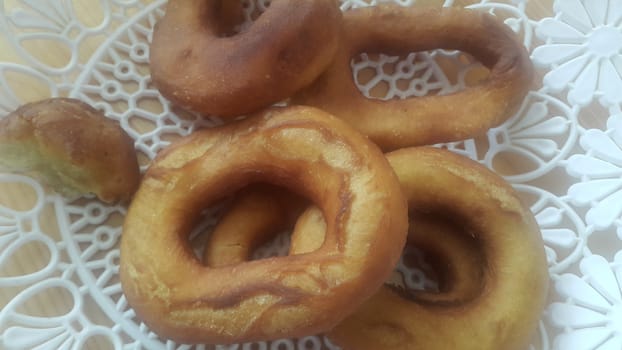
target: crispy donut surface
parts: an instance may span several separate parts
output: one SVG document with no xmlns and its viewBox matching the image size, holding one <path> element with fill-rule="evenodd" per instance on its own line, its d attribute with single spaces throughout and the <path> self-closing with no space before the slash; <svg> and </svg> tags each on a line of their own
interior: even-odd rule
<svg viewBox="0 0 622 350">
<path fill-rule="evenodd" d="M 15 172 L 24 172 L 37 176 L 63 195 L 74 196 L 93 193 L 102 201 L 110 203 L 129 200 L 138 187 L 140 180 L 140 171 L 133 140 L 119 125 L 116 121 L 109 119 L 91 106 L 78 100 L 69 98 L 52 98 L 23 105 L 0 121 L 0 169 Z"/>
<path fill-rule="evenodd" d="M 518 110 L 532 82 L 533 68 L 527 52 L 515 34 L 499 20 L 485 12 L 460 8 L 403 7 L 395 5 L 384 4 L 373 7 L 359 8 L 344 12 L 343 23 L 344 39 L 332 63 L 316 82 L 293 97 L 293 102 L 318 107 L 344 120 L 369 137 L 385 151 L 406 147 L 462 140 L 480 135 L 510 117 Z M 357 88 L 350 66 L 351 59 L 362 53 L 383 53 L 397 55 L 440 48 L 460 50 L 472 55 L 490 69 L 489 78 L 482 83 L 448 95 L 432 95 L 396 100 L 367 99 Z"/>
<path fill-rule="evenodd" d="M 475 350 L 522 349 L 526 348 L 537 325 L 545 300 L 548 284 L 547 267 L 539 231 L 530 211 L 524 207 L 511 187 L 501 178 L 476 162 L 443 150 L 432 148 L 410 148 L 391 153 L 387 156 L 398 176 L 409 201 L 410 221 L 408 242 L 417 246 L 432 257 L 431 262 L 438 274 L 440 292 L 414 291 L 408 293 L 388 286 L 383 288 L 359 309 L 328 333 L 331 340 L 345 350 L 386 349 L 471 349 Z M 290 254 L 302 254 L 312 252 L 322 246 L 326 227 L 321 211 L 313 207 L 306 210 L 297 221 L 292 237 Z M 250 213 L 247 206 L 233 206 L 226 215 L 240 216 Z M 237 238 L 249 242 L 258 231 L 251 229 L 244 235 L 238 232 Z M 248 200 L 270 201 L 266 194 L 255 192 L 255 196 L 247 196 Z M 273 210 L 262 210 L 275 221 L 279 213 Z M 220 238 L 212 240 L 212 244 L 218 245 L 232 241 Z M 228 258 L 224 255 L 214 255 L 212 261 Z M 281 212 L 282 222 L 288 216 Z M 225 236 L 223 232 L 215 238 Z"/>
<path fill-rule="evenodd" d="M 269 8 L 244 32 L 228 37 L 222 37 L 222 22 L 230 22 L 235 10 L 231 4 L 239 0 L 169 0 L 165 15 L 156 25 L 150 50 L 150 66 L 153 83 L 165 97 L 184 108 L 205 114 L 213 114 L 223 117 L 233 117 L 253 112 L 290 97 L 293 93 L 313 82 L 332 60 L 337 49 L 341 24 L 341 12 L 335 0 L 310 0 L 306 1 L 280 0 L 272 1 Z"/>
<path fill-rule="evenodd" d="M 218 128 L 199 131 L 175 143 L 160 154 L 147 172 L 127 214 L 122 238 L 120 276 L 125 295 L 139 317 L 158 334 L 184 343 L 226 343 L 307 335 L 328 330 L 372 295 L 388 276 L 401 253 L 407 232 L 407 205 L 394 172 L 378 148 L 342 121 L 319 110 L 308 107 L 291 107 L 282 109 L 271 109 L 259 115 Z M 267 182 L 288 188 L 309 199 L 321 208 L 327 222 L 326 239 L 321 248 L 309 254 L 272 258 L 213 268 L 204 266 L 194 255 L 187 239 L 203 208 L 252 182 Z"/>
</svg>

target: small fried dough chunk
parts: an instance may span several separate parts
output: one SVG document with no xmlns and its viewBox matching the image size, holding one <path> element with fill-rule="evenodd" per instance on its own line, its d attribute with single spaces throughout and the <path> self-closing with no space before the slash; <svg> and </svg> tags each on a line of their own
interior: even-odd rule
<svg viewBox="0 0 622 350">
<path fill-rule="evenodd" d="M 25 173 L 35 176 L 51 186 L 56 191 L 67 196 L 74 196 L 92 193 L 105 202 L 110 203 L 128 201 L 137 189 L 140 179 L 140 171 L 132 139 L 118 124 L 87 104 L 75 99 L 65 98 L 52 98 L 24 105 L 0 120 L 0 170 L 12 172 Z"/>
</svg>

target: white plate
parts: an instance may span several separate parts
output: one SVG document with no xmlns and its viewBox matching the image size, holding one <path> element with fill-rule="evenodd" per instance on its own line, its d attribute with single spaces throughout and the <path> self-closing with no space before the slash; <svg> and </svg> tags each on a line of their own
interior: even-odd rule
<svg viewBox="0 0 622 350">
<path fill-rule="evenodd" d="M 545 240 L 552 286 L 550 304 L 544 312 L 538 337 L 533 342 L 535 349 L 622 349 L 622 77 L 622 2 L 618 0 L 559 0 L 555 1 L 485 0 L 469 2 L 470 7 L 496 14 L 522 36 L 540 72 L 539 80 L 518 114 L 483 138 L 444 145 L 450 149 L 479 161 L 502 174 L 529 200 Z M 66 348 L 101 347 L 162 349 L 187 348 L 158 338 L 137 319 L 123 297 L 118 277 L 118 243 L 124 208 L 104 206 L 96 200 L 85 198 L 72 201 L 46 191 L 38 182 L 24 176 L 0 174 L 0 304 L 6 303 L 0 312 L 0 348 Z M 148 41 L 154 22 L 163 15 L 163 1 L 115 0 L 56 1 L 52 0 L 0 0 L 0 118 L 26 101 L 53 96 L 71 96 L 89 102 L 120 123 L 135 140 L 144 163 L 175 138 L 189 134 L 198 127 L 219 124 L 216 118 L 202 120 L 172 108 L 150 83 L 148 72 Z M 428 89 L 444 94 L 464 87 L 466 73 L 478 68 L 455 53 L 438 52 L 413 55 L 401 59 L 383 56 L 362 60 L 354 65 L 355 72 L 377 72 L 360 87 L 364 93 L 388 87 L 387 98 L 426 94 Z M 311 336 L 303 339 L 247 344 L 242 349 L 318 349 L 330 346 L 323 337 Z M 438 63 L 442 61 L 458 65 L 460 74 L 448 78 Z M 364 0 L 343 0 L 343 9 L 366 5 Z M 287 241 L 277 239 L 265 254 L 277 252 Z M 418 84 L 403 87 L 398 81 L 420 80 Z M 407 67 L 385 74 L 387 67 Z M 421 285 L 423 280 L 414 278 L 411 286 Z M 409 6 L 416 1 L 394 1 Z M 237 345 L 220 349 L 239 349 Z M 447 0 L 445 5 L 459 5 Z"/>
</svg>

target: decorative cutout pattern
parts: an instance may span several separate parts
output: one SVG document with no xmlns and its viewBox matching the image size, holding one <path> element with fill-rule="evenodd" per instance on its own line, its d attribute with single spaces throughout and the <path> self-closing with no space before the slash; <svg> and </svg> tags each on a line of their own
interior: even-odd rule
<svg viewBox="0 0 622 350">
<path fill-rule="evenodd" d="M 622 5 L 619 1 L 613 0 L 582 1 L 578 0 L 557 0 L 554 3 L 555 17 L 542 19 L 536 26 L 536 35 L 546 42 L 534 50 L 532 56 L 535 63 L 552 69 L 544 76 L 544 85 L 554 91 L 568 90 L 568 100 L 574 105 L 588 106 L 596 97 L 604 107 L 622 102 L 619 92 L 622 87 L 622 29 L 619 24 L 622 19 Z"/>
<path fill-rule="evenodd" d="M 543 317 L 533 349 L 622 349 L 622 336 L 622 100 L 622 2 L 615 0 L 556 0 L 548 18 L 529 19 L 527 0 L 473 0 L 468 7 L 498 15 L 521 37 L 543 76 L 539 90 L 531 91 L 518 114 L 480 139 L 438 145 L 476 160 L 504 175 L 529 202 L 543 234 L 553 287 L 552 300 Z M 0 191 L 0 287 L 15 292 L 0 312 L 0 347 L 9 349 L 34 348 L 80 348 L 91 340 L 103 341 L 118 349 L 204 349 L 210 347 L 181 345 L 159 338 L 137 319 L 122 293 L 118 276 L 120 227 L 126 209 L 116 206 L 106 206 L 90 197 L 71 201 L 44 191 L 40 184 L 25 176 L 0 174 L 0 185 L 26 186 L 36 197 L 29 209 L 7 207 Z M 201 118 L 173 107 L 151 85 L 148 69 L 149 42 L 153 25 L 163 14 L 165 0 L 93 0 L 93 10 L 99 14 L 88 20 L 77 18 L 74 1 L 46 0 L 16 0 L 11 7 L 0 0 L 0 31 L 24 65 L 0 61 L 0 119 L 26 100 L 15 92 L 13 81 L 28 80 L 45 96 L 72 96 L 90 103 L 118 121 L 133 138 L 144 164 L 172 140 L 202 128 L 220 124 L 217 117 Z M 371 79 L 359 82 L 360 91 L 368 97 L 380 87 L 386 87 L 386 95 L 374 98 L 397 99 L 434 93 L 445 94 L 465 88 L 468 74 L 481 66 L 458 53 L 439 50 L 400 57 L 363 55 L 352 62 L 354 76 L 372 71 Z M 329 340 L 318 335 L 303 338 L 214 347 L 218 349 L 337 349 Z M 402 260 L 397 268 L 410 288 L 435 288 L 434 284 Z M 16 261 L 34 246 L 40 252 L 41 262 L 32 272 L 15 271 Z M 590 105 L 600 104 L 607 115 L 595 116 L 606 123 L 600 127 L 585 128 L 581 121 Z M 416 0 L 341 0 L 342 10 L 392 1 L 404 6 L 416 6 Z M 258 257 L 285 253 L 289 238 L 284 234 L 256 253 Z M 59 310 L 47 310 L 51 317 L 38 315 L 42 296 L 65 301 Z M 64 59 L 49 63 L 44 53 L 35 50 L 30 42 L 45 42 Z M 247 0 L 247 20 L 269 7 L 269 0 Z M 456 77 L 447 76 L 441 61 L 459 68 Z M 57 221 L 52 224 L 41 221 L 51 209 Z M 438 6 L 454 6 L 454 0 L 444 0 Z M 200 231 L 214 223 L 208 218 Z"/>
</svg>

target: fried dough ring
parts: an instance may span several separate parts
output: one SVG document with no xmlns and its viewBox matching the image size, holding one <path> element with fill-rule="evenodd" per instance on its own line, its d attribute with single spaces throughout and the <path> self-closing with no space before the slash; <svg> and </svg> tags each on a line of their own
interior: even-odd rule
<svg viewBox="0 0 622 350">
<path fill-rule="evenodd" d="M 231 22 L 230 17 L 235 11 L 231 3 L 240 1 L 222 0 L 169 0 L 165 16 L 155 25 L 150 52 L 150 66 L 153 83 L 166 98 L 185 108 L 205 114 L 213 114 L 223 117 L 233 117 L 253 112 L 290 97 L 293 93 L 310 84 L 323 72 L 334 56 L 338 45 L 342 14 L 335 0 L 312 0 L 306 1 L 274 0 L 266 11 L 245 32 L 229 37 L 221 37 L 223 30 L 222 21 Z"/>
<path fill-rule="evenodd" d="M 531 212 L 523 206 L 514 190 L 501 178 L 476 162 L 441 149 L 422 148 L 397 150 L 387 156 L 402 184 L 402 188 L 409 201 L 409 212 L 442 214 L 449 217 L 480 242 L 485 259 L 483 285 L 476 296 L 462 298 L 463 302 L 446 303 L 443 299 L 436 303 L 428 298 L 419 303 L 406 300 L 388 288 L 383 288 L 360 308 L 329 333 L 329 338 L 344 349 L 453 349 L 468 350 L 526 349 L 536 329 L 546 298 L 548 283 L 547 265 L 539 229 Z"/>
<path fill-rule="evenodd" d="M 533 68 L 527 52 L 514 33 L 500 21 L 487 13 L 459 8 L 429 8 L 403 7 L 395 5 L 380 5 L 373 7 L 353 9 L 344 13 L 343 22 L 344 39 L 332 63 L 316 82 L 293 97 L 292 102 L 317 107 L 345 120 L 361 132 L 367 135 L 385 151 L 406 147 L 462 140 L 483 134 L 490 128 L 503 122 L 518 110 L 532 82 Z M 358 90 L 351 71 L 350 62 L 356 56 L 364 52 L 400 55 L 415 51 L 430 50 L 439 48 L 460 50 L 472 55 L 490 69 L 490 75 L 487 81 L 449 95 L 431 95 L 400 100 L 388 100 L 368 99 Z"/>
<path fill-rule="evenodd" d="M 344 349 L 432 349 L 489 350 L 526 348 L 537 325 L 545 300 L 548 284 L 546 264 L 540 233 L 531 213 L 523 207 L 512 188 L 503 180 L 479 164 L 444 150 L 432 148 L 410 148 L 391 153 L 387 156 L 402 184 L 402 188 L 409 199 L 411 223 L 409 230 L 409 243 L 417 245 L 440 259 L 432 261 L 439 272 L 440 293 L 417 291 L 410 294 L 415 303 L 406 299 L 403 292 L 390 287 L 383 288 L 359 309 L 328 333 L 329 338 Z M 292 236 L 290 254 L 311 253 L 324 242 L 325 223 L 321 211 L 310 207 L 298 220 Z M 459 226 L 463 238 L 455 236 Z M 473 246 L 473 237 L 477 240 L 475 250 Z"/>
<path fill-rule="evenodd" d="M 23 172 L 39 177 L 59 193 L 69 196 L 83 195 L 93 193 L 102 201 L 110 203 L 128 201 L 137 189 L 140 181 L 140 170 L 132 138 L 121 128 L 117 122 L 107 118 L 91 106 L 78 100 L 69 98 L 50 98 L 21 106 L 0 121 L 0 170 L 15 172 Z"/>
<path fill-rule="evenodd" d="M 140 318 L 158 334 L 185 343 L 228 343 L 306 335 L 329 330 L 372 295 L 388 276 L 399 257 L 407 234 L 407 204 L 394 173 L 379 149 L 342 121 L 314 108 L 290 107 L 283 109 L 271 109 L 259 115 L 218 128 L 199 131 L 185 138 L 163 151 L 146 174 L 125 219 L 121 249 L 120 277 L 127 300 Z M 187 238 L 202 209 L 224 196 L 252 182 L 267 182 L 292 189 L 320 206 L 328 223 L 325 243 L 316 251 L 310 254 L 273 258 L 214 268 L 205 267 L 195 258 Z"/>
</svg>

